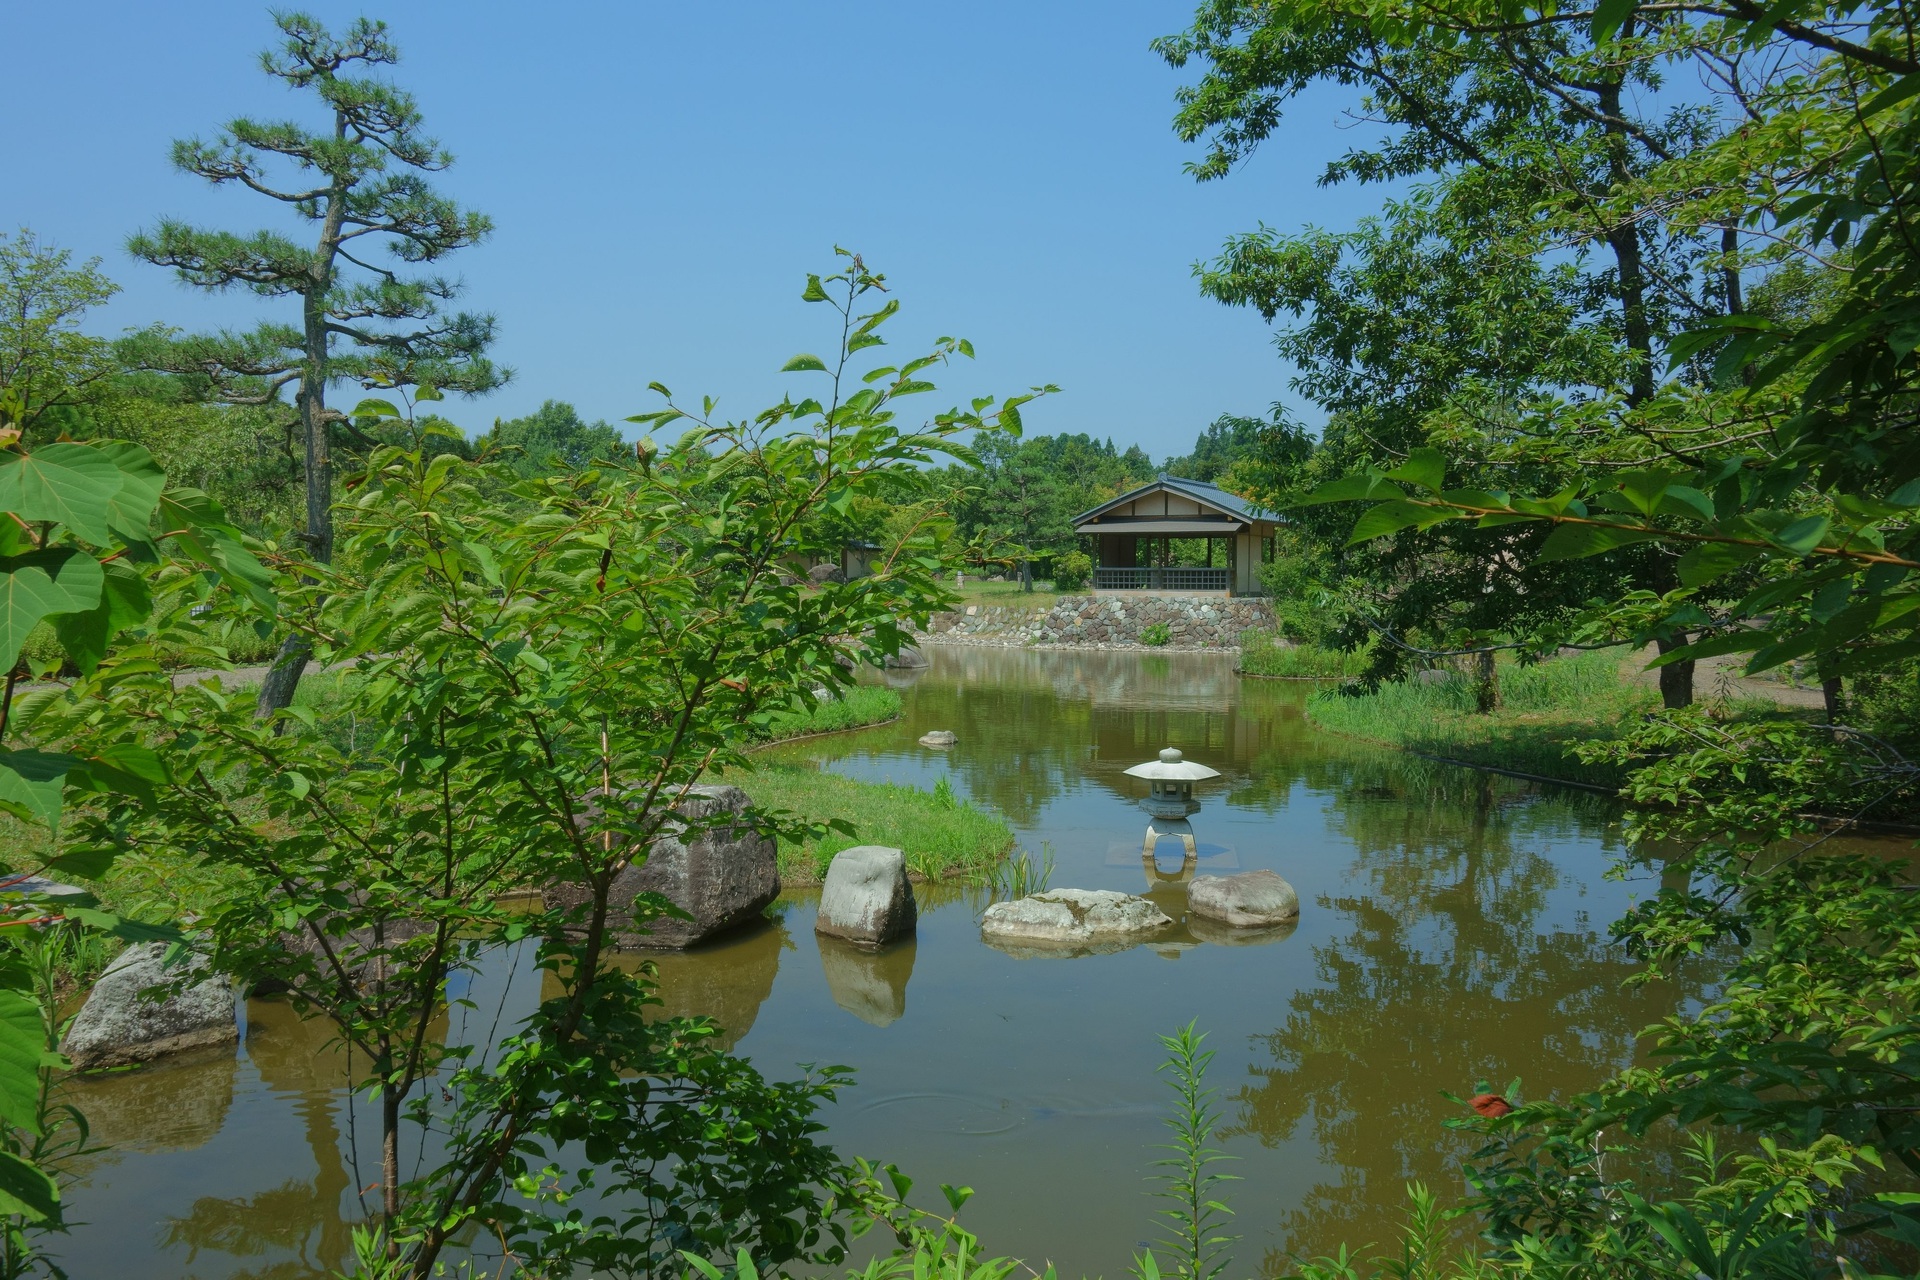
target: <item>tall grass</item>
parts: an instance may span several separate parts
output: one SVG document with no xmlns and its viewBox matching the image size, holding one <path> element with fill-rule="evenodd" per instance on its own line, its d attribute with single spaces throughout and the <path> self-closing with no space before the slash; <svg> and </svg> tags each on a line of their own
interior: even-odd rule
<svg viewBox="0 0 1920 1280">
<path fill-rule="evenodd" d="M 741 786 L 759 807 L 791 811 L 815 822 L 843 821 L 855 829 L 852 835 L 835 831 L 813 840 L 781 843 L 778 851 L 781 879 L 787 883 L 812 883 L 821 880 L 834 853 L 859 844 L 878 844 L 902 849 L 910 872 L 928 879 L 954 876 L 978 879 L 986 877 L 1013 844 L 1013 832 L 1003 819 L 964 802 L 910 786 L 864 782 L 805 766 L 767 763 L 744 775 L 730 775 L 726 780 Z"/>
<path fill-rule="evenodd" d="M 1320 692 L 1309 700 L 1307 714 L 1315 724 L 1330 731 L 1387 745 L 1487 766 L 1610 788 L 1623 782 L 1624 769 L 1612 763 L 1587 764 L 1573 754 L 1580 744 L 1617 738 L 1628 721 L 1659 703 L 1655 691 L 1623 681 L 1618 652 L 1600 651 L 1527 665 L 1499 665 L 1500 707 L 1490 714 L 1477 712 L 1475 681 L 1459 674 L 1383 684 L 1372 693 L 1343 689 Z"/>
<path fill-rule="evenodd" d="M 1369 657 L 1363 652 L 1350 652 L 1323 648 L 1315 645 L 1284 643 L 1273 632 L 1247 632 L 1241 638 L 1242 651 L 1238 670 L 1241 675 L 1277 678 L 1313 679 L 1334 679 L 1358 676 L 1366 667 Z"/>
</svg>

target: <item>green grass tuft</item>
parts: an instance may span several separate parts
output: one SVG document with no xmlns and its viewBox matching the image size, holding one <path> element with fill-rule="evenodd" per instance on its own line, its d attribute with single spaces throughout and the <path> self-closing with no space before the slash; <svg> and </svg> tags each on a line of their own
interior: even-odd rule
<svg viewBox="0 0 1920 1280">
<path fill-rule="evenodd" d="M 902 708 L 901 696 L 894 690 L 874 685 L 856 685 L 846 690 L 839 698 L 824 702 L 805 712 L 784 712 L 775 716 L 763 736 L 764 741 L 779 741 L 816 734 L 843 731 L 887 722 L 899 718 Z"/>
<path fill-rule="evenodd" d="M 1014 832 L 1003 819 L 959 800 L 910 786 L 859 781 L 807 766 L 765 763 L 748 774 L 727 779 L 741 786 L 758 806 L 795 812 L 815 821 L 844 820 L 856 829 L 854 837 L 835 832 L 817 841 L 779 844 L 779 865 L 784 884 L 818 883 L 834 853 L 859 844 L 879 844 L 903 849 L 909 870 L 927 879 L 987 876 L 1012 845 Z"/>
<path fill-rule="evenodd" d="M 1369 659 L 1365 653 L 1329 649 L 1307 644 L 1290 644 L 1282 642 L 1271 632 L 1251 632 L 1243 635 L 1239 673 L 1247 676 L 1306 679 L 1335 679 L 1357 677 L 1365 668 Z"/>
</svg>

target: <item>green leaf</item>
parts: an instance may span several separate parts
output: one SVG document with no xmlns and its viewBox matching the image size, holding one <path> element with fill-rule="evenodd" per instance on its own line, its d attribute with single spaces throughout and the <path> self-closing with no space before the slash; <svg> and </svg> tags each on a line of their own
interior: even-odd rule
<svg viewBox="0 0 1920 1280">
<path fill-rule="evenodd" d="M 10 1153 L 0 1152 L 0 1213 L 13 1214 L 35 1221 L 56 1220 L 60 1214 L 59 1191 L 52 1177 L 26 1160 Z"/>
<path fill-rule="evenodd" d="M 793 357 L 781 367 L 781 372 L 814 371 L 827 372 L 827 367 L 818 356 L 803 353 Z"/>
<path fill-rule="evenodd" d="M 1618 32 L 1628 17 L 1636 10 L 1636 0 L 1602 0 L 1595 8 L 1590 30 L 1592 38 L 1596 43 L 1605 42 Z"/>
<path fill-rule="evenodd" d="M 1439 510 L 1403 500 L 1383 502 L 1367 510 L 1355 524 L 1346 545 L 1353 545 L 1391 534 L 1412 526 L 1425 526 L 1442 522 L 1452 517 L 1452 513 L 1444 509 Z"/>
<path fill-rule="evenodd" d="M 33 999 L 17 991 L 0 990 L 0 1120 L 35 1133 L 39 1131 L 37 1111 L 40 1082 L 39 1073 L 46 1050 L 47 1033 L 41 1010 Z"/>
<path fill-rule="evenodd" d="M 101 564 L 89 553 L 70 547 L 59 547 L 0 559 L 0 672 L 11 669 L 27 636 L 41 620 L 51 615 L 89 610 L 100 602 L 106 578 Z"/>
<path fill-rule="evenodd" d="M 1603 553 L 1625 546 L 1654 539 L 1658 535 L 1654 531 L 1584 524 L 1560 524 L 1547 538 L 1535 560 L 1541 563 L 1586 557 Z"/>
<path fill-rule="evenodd" d="M 45 862 L 45 869 L 50 872 L 82 879 L 100 879 L 111 869 L 122 851 L 112 845 L 100 845 L 70 851 Z"/>
<path fill-rule="evenodd" d="M 54 615 L 52 622 L 62 648 L 84 673 L 91 674 L 105 655 L 112 639 L 118 632 L 147 620 L 152 610 L 151 594 L 144 577 L 130 566 L 117 561 L 103 566 L 104 586 L 99 602 L 92 609 Z"/>
<path fill-rule="evenodd" d="M 78 537 L 100 546 L 110 540 L 109 517 L 112 500 L 123 483 L 123 474 L 110 457 L 90 445 L 62 442 L 44 446 L 29 453 L 0 450 L 0 511 L 10 512 L 27 521 L 49 521 L 63 524 Z"/>
<path fill-rule="evenodd" d="M 26 749 L 13 751 L 0 751 L 0 799 L 21 805 L 52 827 L 56 827 L 62 808 L 63 785 L 68 772 L 81 762 L 71 755 Z"/>
<path fill-rule="evenodd" d="M 1808 555 L 1817 548 L 1830 526 L 1829 518 L 1822 516 L 1809 516 L 1790 523 L 1774 535 L 1776 541 L 1788 549 L 1802 555 Z"/>
<path fill-rule="evenodd" d="M 826 292 L 818 275 L 810 273 L 807 278 L 807 283 L 802 295 L 802 300 L 806 302 L 820 302 L 829 301 L 829 296 Z"/>
<path fill-rule="evenodd" d="M 1704 543 L 1697 546 L 1679 560 L 1677 570 L 1681 583 L 1686 586 L 1698 586 L 1714 580 L 1762 555 L 1761 548 L 1724 543 Z"/>
<path fill-rule="evenodd" d="M 1428 448 L 1414 449 L 1405 462 L 1385 473 L 1387 478 L 1407 482 L 1432 492 L 1438 492 L 1443 481 L 1446 464 L 1445 456 L 1438 449 Z"/>
<path fill-rule="evenodd" d="M 377 398 L 368 398 L 360 401 L 351 411 L 350 416 L 357 418 L 366 417 L 399 419 L 403 417 L 401 411 L 389 401 Z"/>
<path fill-rule="evenodd" d="M 1369 471 L 1322 483 L 1292 505 L 1305 506 L 1351 501 L 1374 501 L 1404 497 L 1403 492 L 1378 471 Z"/>
<path fill-rule="evenodd" d="M 152 515 L 165 485 L 166 476 L 159 464 L 144 447 L 125 441 L 103 441 L 93 446 L 113 462 L 121 475 L 121 485 L 109 502 L 108 523 L 113 532 L 127 542 L 143 542 L 149 539 Z"/>
<path fill-rule="evenodd" d="M 160 505 L 162 522 L 178 541 L 195 559 L 217 570 L 267 614 L 277 613 L 277 599 L 272 589 L 275 575 L 244 547 L 240 531 L 229 523 L 219 503 L 198 489 L 180 488 L 164 492 Z"/>
</svg>

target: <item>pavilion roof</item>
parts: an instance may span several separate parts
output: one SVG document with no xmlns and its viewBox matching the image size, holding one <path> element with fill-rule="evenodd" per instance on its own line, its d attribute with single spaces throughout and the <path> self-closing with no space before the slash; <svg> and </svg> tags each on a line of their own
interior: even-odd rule
<svg viewBox="0 0 1920 1280">
<path fill-rule="evenodd" d="M 1077 527 L 1096 520 L 1103 514 L 1153 492 L 1163 491 L 1180 495 L 1242 522 L 1279 522 L 1277 514 L 1260 507 L 1211 483 L 1163 474 L 1154 480 L 1075 516 L 1072 522 Z"/>
</svg>

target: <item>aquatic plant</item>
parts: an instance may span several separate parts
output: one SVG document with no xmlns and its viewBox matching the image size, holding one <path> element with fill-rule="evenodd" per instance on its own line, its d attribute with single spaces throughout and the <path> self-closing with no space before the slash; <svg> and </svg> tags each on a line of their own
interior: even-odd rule
<svg viewBox="0 0 1920 1280">
<path fill-rule="evenodd" d="M 1010 856 L 993 869 L 988 882 L 993 900 L 1010 901 L 1047 891 L 1055 867 L 1054 856 L 1050 843 L 1042 842 L 1040 862 L 1036 865 L 1030 852 L 1023 849 Z"/>
<path fill-rule="evenodd" d="M 1168 1055 L 1158 1070 L 1166 1072 L 1174 1098 L 1172 1113 L 1164 1121 L 1174 1140 L 1161 1147 L 1173 1153 L 1152 1163 L 1163 1172 L 1150 1177 L 1161 1186 L 1153 1194 L 1169 1204 L 1155 1213 L 1167 1233 L 1160 1242 L 1172 1261 L 1173 1271 L 1164 1273 L 1151 1247 L 1136 1258 L 1134 1273 L 1141 1280 L 1158 1280 L 1166 1273 L 1184 1280 L 1215 1280 L 1226 1270 L 1226 1248 L 1239 1237 L 1223 1234 L 1224 1224 L 1234 1214 L 1217 1192 L 1222 1183 L 1238 1180 L 1236 1176 L 1215 1171 L 1214 1165 L 1231 1158 L 1210 1145 L 1222 1117 L 1214 1100 L 1217 1090 L 1205 1086 L 1205 1075 L 1215 1051 L 1202 1049 L 1206 1036 L 1191 1022 L 1172 1035 L 1159 1037 Z"/>
</svg>

